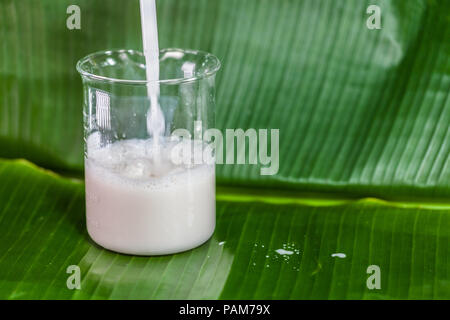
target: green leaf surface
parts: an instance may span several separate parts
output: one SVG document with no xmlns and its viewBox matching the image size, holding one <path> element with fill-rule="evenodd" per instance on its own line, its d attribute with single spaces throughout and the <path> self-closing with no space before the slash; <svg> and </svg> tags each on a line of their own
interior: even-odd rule
<svg viewBox="0 0 450 320">
<path fill-rule="evenodd" d="M 450 205 L 384 203 L 373 199 L 357 200 L 318 199 L 274 196 L 265 198 L 224 189 L 217 194 L 217 226 L 213 237 L 205 244 L 193 250 L 175 255 L 155 257 L 140 257 L 117 254 L 103 249 L 92 243 L 85 230 L 84 215 L 84 186 L 80 180 L 64 178 L 22 160 L 18 161 L 2 160 L 0 164 L 0 241 L 2 248 L 0 255 L 0 299 L 105 299 L 186 299 L 222 298 L 227 299 L 315 299 L 384 299 L 399 298 L 416 299 L 431 298 L 450 299 L 450 273 L 448 261 L 450 254 Z M 371 265 L 379 265 L 381 273 L 381 290 L 369 290 L 365 284 L 369 276 L 366 269 Z M 78 265 L 81 270 L 81 290 L 69 290 L 66 285 L 69 275 L 66 271 L 69 265 Z M 290 250 L 292 255 L 279 255 L 278 249 Z M 345 258 L 331 257 L 335 253 L 345 253 Z"/>
<path fill-rule="evenodd" d="M 450 2 L 446 0 L 245 0 L 163 0 L 157 1 L 160 47 L 179 47 L 201 49 L 215 53 L 223 62 L 217 84 L 217 128 L 280 128 L 280 170 L 276 176 L 260 176 L 258 166 L 224 166 L 217 168 L 218 181 L 223 184 L 259 187 L 283 188 L 309 192 L 343 193 L 348 195 L 381 197 L 392 199 L 430 199 L 449 200 L 450 194 Z M 2 45 L 0 52 L 0 157 L 24 157 L 45 167 L 82 171 L 82 141 L 81 82 L 75 70 L 76 60 L 91 52 L 111 48 L 141 49 L 138 0 L 62 0 L 22 1 L 2 0 L 0 4 L 0 34 Z M 366 27 L 367 7 L 372 4 L 379 5 L 382 11 L 382 30 L 370 30 Z M 81 7 L 81 30 L 67 30 L 66 25 L 66 9 L 71 3 Z"/>
<path fill-rule="evenodd" d="M 214 236 L 203 246 L 181 254 L 157 257 L 139 257 L 116 254 L 98 247 L 88 237 L 85 226 L 84 186 L 82 180 L 62 177 L 23 160 L 0 160 L 0 298 L 13 299 L 45 298 L 64 299 L 185 299 L 303 299 L 430 299 L 450 299 L 450 96 L 450 2 L 446 0 L 157 0 L 160 47 L 177 47 L 207 50 L 218 56 L 223 66 L 217 78 L 217 128 L 280 128 L 280 170 L 276 176 L 261 176 L 257 165 L 218 166 L 217 225 Z M 41 166 L 82 175 L 82 87 L 74 66 L 79 58 L 95 51 L 113 48 L 142 48 L 138 0 L 20 0 L 0 0 L 0 158 L 25 158 Z M 382 9 L 382 30 L 368 30 L 366 8 L 374 3 Z M 81 30 L 66 29 L 67 7 L 74 4 L 81 7 Z M 69 290 L 66 285 L 69 265 L 81 266 L 82 290 Z M 369 290 L 366 284 L 368 266 L 377 264 L 381 271 L 381 290 Z M 278 249 L 290 250 L 292 255 L 280 255 Z M 346 254 L 344 258 L 331 256 L 336 253 Z"/>
</svg>

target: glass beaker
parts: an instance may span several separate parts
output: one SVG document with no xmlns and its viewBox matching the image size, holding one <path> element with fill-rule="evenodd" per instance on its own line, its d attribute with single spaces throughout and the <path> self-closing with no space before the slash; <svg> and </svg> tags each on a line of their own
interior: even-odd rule
<svg viewBox="0 0 450 320">
<path fill-rule="evenodd" d="M 220 67 L 220 61 L 214 56 L 205 52 L 176 49 L 160 50 L 160 81 L 146 81 L 145 58 L 142 53 L 132 50 L 115 50 L 94 53 L 80 60 L 76 66 L 83 80 L 84 101 L 83 105 L 85 146 L 84 151 L 85 167 L 86 217 L 87 230 L 91 238 L 102 247 L 122 253 L 142 255 L 156 255 L 180 252 L 199 246 L 210 238 L 215 228 L 215 175 L 213 150 L 203 133 L 215 125 L 215 75 Z M 161 137 L 152 136 L 152 126 L 156 123 L 149 110 L 157 104 L 164 116 L 158 125 L 165 129 Z M 159 87 L 159 99 L 149 99 L 149 85 Z"/>
</svg>

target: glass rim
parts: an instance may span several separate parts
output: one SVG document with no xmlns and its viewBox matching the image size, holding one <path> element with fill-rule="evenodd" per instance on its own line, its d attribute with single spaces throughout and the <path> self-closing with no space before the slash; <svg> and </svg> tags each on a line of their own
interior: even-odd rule
<svg viewBox="0 0 450 320">
<path fill-rule="evenodd" d="M 83 69 L 83 65 L 89 60 L 94 57 L 98 57 L 104 55 L 109 56 L 115 53 L 129 53 L 144 56 L 142 52 L 132 49 L 116 49 L 96 51 L 82 58 L 77 62 L 76 67 L 77 70 L 82 77 L 88 78 L 93 80 L 123 84 L 146 85 L 150 83 L 167 84 L 176 84 L 195 81 L 208 77 L 215 74 L 220 69 L 221 65 L 220 60 L 214 55 L 205 51 L 197 50 L 174 48 L 167 48 L 159 50 L 160 54 L 168 52 L 179 52 L 204 56 L 213 59 L 213 68 L 207 71 L 194 76 L 176 78 L 170 79 L 148 80 L 138 80 L 114 78 L 96 74 Z"/>
</svg>

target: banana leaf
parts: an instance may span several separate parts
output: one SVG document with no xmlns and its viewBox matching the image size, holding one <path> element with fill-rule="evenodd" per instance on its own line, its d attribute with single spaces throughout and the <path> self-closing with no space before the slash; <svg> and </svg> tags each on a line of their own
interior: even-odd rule
<svg viewBox="0 0 450 320">
<path fill-rule="evenodd" d="M 176 255 L 156 257 L 132 257 L 107 251 L 94 244 L 85 232 L 83 169 L 82 94 L 81 81 L 74 68 L 78 59 L 94 51 L 115 48 L 142 49 L 138 0 L 0 0 L 0 158 L 24 158 L 28 160 L 0 160 L 0 299 L 254 299 L 450 299 L 449 255 L 450 211 L 450 2 L 445 0 L 219 0 L 157 0 L 160 47 L 179 47 L 206 50 L 218 56 L 224 66 L 218 74 L 216 124 L 219 129 L 231 128 L 280 129 L 280 171 L 274 176 L 261 176 L 258 165 L 217 166 L 217 226 L 213 238 L 197 249 Z M 367 6 L 376 4 L 382 9 L 382 29 L 367 29 Z M 81 30 L 69 30 L 66 26 L 68 5 L 81 7 Z M 72 290 L 67 287 L 69 266 L 80 266 L 81 288 Z M 370 266 L 379 266 L 381 288 L 369 289 Z"/>
<path fill-rule="evenodd" d="M 217 89 L 217 128 L 280 128 L 280 167 L 277 175 L 261 177 L 258 166 L 242 165 L 218 167 L 218 180 L 221 184 L 258 187 L 263 185 L 268 187 L 395 199 L 448 199 L 450 195 L 450 101 L 447 96 L 450 88 L 450 2 L 446 0 L 278 0 L 193 0 L 189 1 L 166 0 L 157 2 L 160 47 L 177 47 L 201 49 L 214 53 L 222 60 L 223 67 L 218 76 Z M 76 60 L 93 51 L 114 48 L 141 49 L 141 37 L 138 1 L 110 0 L 40 0 L 0 0 L 0 26 L 3 48 L 0 57 L 0 157 L 26 158 L 44 167 L 60 170 L 82 171 L 82 97 L 81 82 L 75 70 Z M 78 5 L 81 10 L 81 30 L 69 30 L 66 26 L 68 5 Z M 368 5 L 378 5 L 381 9 L 381 30 L 371 30 L 366 27 Z"/>
<path fill-rule="evenodd" d="M 0 162 L 0 176 L 1 186 L 0 239 L 3 249 L 0 253 L 0 299 L 254 299 L 450 299 L 450 277 L 448 263 L 450 252 L 450 209 L 448 205 L 428 204 L 389 203 L 373 199 L 356 200 L 350 199 L 301 198 L 283 195 L 261 196 L 243 194 L 239 191 L 230 189 L 220 190 L 217 195 L 217 226 L 214 236 L 205 244 L 193 250 L 180 254 L 156 257 L 140 257 L 117 254 L 98 247 L 88 238 L 84 223 L 84 187 L 81 180 L 64 178 L 22 160 Z M 73 265 L 80 267 L 80 289 L 68 289 L 67 282 L 71 274 L 66 271 Z M 380 268 L 380 289 L 369 289 L 367 282 L 371 275 L 367 268 L 374 265 Z"/>
</svg>

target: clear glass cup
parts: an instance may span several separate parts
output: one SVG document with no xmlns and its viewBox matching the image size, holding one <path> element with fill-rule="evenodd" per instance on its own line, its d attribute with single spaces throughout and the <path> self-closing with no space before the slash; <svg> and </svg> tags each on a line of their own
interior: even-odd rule
<svg viewBox="0 0 450 320">
<path fill-rule="evenodd" d="M 213 233 L 215 226 L 215 188 L 214 149 L 208 148 L 211 144 L 203 133 L 215 125 L 215 75 L 220 67 L 220 61 L 214 56 L 205 52 L 176 49 L 160 50 L 160 81 L 146 81 L 145 59 L 142 53 L 131 50 L 120 50 L 97 52 L 78 61 L 77 68 L 82 77 L 84 94 L 83 113 L 84 117 L 86 216 L 88 233 L 95 242 L 105 248 L 126 254 L 149 255 L 169 254 L 189 250 L 207 241 Z M 155 100 L 148 97 L 149 85 L 159 87 L 158 104 L 164 115 L 164 132 L 156 144 L 151 130 L 150 111 Z M 197 155 L 202 155 L 200 162 Z"/>
</svg>

